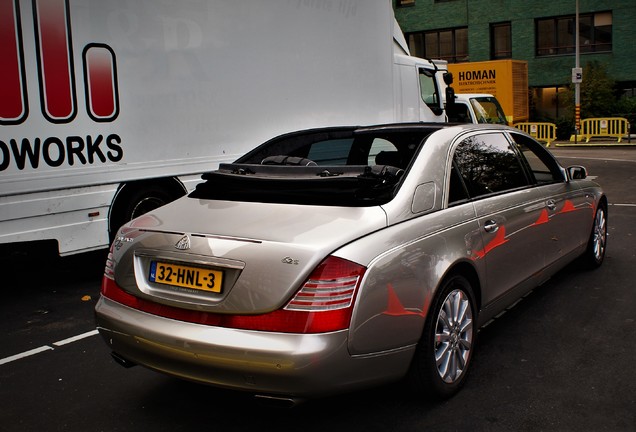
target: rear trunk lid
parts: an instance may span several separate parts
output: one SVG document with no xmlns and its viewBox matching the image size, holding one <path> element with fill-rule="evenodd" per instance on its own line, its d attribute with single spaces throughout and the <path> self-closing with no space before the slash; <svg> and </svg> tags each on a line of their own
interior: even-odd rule
<svg viewBox="0 0 636 432">
<path fill-rule="evenodd" d="M 123 227 L 113 246 L 113 259 L 116 265 L 114 274 L 116 283 L 130 294 L 164 304 L 201 311 L 241 314 L 251 314 L 271 312 L 285 305 L 319 263 L 333 251 L 354 240 L 386 226 L 386 215 L 380 206 L 362 207 L 339 207 L 195 199 L 186 197 L 138 218 Z M 168 271 L 172 277 L 166 281 Z"/>
</svg>

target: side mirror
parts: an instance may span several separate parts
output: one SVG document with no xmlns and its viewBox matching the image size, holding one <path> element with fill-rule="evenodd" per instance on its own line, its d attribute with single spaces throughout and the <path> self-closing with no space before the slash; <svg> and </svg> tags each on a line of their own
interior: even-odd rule
<svg viewBox="0 0 636 432">
<path fill-rule="evenodd" d="M 570 180 L 584 179 L 587 177 L 587 173 L 586 169 L 582 166 L 571 166 L 567 168 L 567 170 L 568 176 Z"/>
<path fill-rule="evenodd" d="M 447 116 L 449 119 L 457 119 L 457 109 L 455 101 L 455 92 L 452 87 L 448 86 L 445 90 L 446 105 L 445 105 Z"/>
</svg>

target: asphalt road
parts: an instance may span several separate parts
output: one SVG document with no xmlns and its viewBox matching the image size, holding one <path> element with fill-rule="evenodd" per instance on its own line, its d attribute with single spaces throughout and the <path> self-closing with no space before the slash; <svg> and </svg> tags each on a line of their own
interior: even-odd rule
<svg viewBox="0 0 636 432">
<path fill-rule="evenodd" d="M 96 333 L 92 312 L 98 296 L 105 253 L 99 252 L 59 260 L 36 252 L 0 255 L 0 273 L 3 279 L 0 306 L 0 431 L 237 431 L 274 429 L 288 431 L 542 431 L 636 431 L 636 245 L 636 148 L 557 148 L 553 151 L 565 165 L 583 164 L 606 190 L 609 200 L 609 238 L 606 261 L 600 269 L 592 271 L 570 266 L 480 331 L 478 347 L 468 382 L 459 394 L 444 403 L 433 404 L 410 398 L 398 384 L 311 402 L 287 410 L 263 405 L 244 395 L 174 379 L 137 367 L 126 370 L 111 360 L 107 346 Z"/>
</svg>

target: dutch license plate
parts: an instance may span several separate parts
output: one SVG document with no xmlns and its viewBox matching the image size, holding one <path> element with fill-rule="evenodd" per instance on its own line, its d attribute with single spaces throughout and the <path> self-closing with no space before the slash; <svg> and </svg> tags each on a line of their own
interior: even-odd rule
<svg viewBox="0 0 636 432">
<path fill-rule="evenodd" d="M 152 261 L 149 274 L 149 280 L 156 283 L 193 289 L 219 293 L 221 292 L 223 272 L 199 267 L 188 266 L 156 261 Z"/>
</svg>

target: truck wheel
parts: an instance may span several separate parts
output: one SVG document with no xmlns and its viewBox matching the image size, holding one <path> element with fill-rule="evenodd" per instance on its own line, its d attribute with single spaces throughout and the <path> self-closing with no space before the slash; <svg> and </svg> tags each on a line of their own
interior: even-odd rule
<svg viewBox="0 0 636 432">
<path fill-rule="evenodd" d="M 432 305 L 426 320 L 423 335 L 419 342 L 407 377 L 411 388 L 417 394 L 432 400 L 446 399 L 458 392 L 465 382 L 475 346 L 477 331 L 477 313 L 472 288 L 468 280 L 460 275 L 452 275 L 444 281 Z"/>
<path fill-rule="evenodd" d="M 112 242 L 121 226 L 131 220 L 171 202 L 184 195 L 186 192 L 185 188 L 179 183 L 175 181 L 159 181 L 161 182 L 143 183 L 134 183 L 124 184 L 120 189 L 116 196 L 110 212 L 109 223 L 109 229 L 110 241 Z"/>
<path fill-rule="evenodd" d="M 171 201 L 170 196 L 164 192 L 159 190 L 145 190 L 137 193 L 130 201 L 126 211 L 126 222 L 140 216 L 166 204 Z"/>
</svg>

